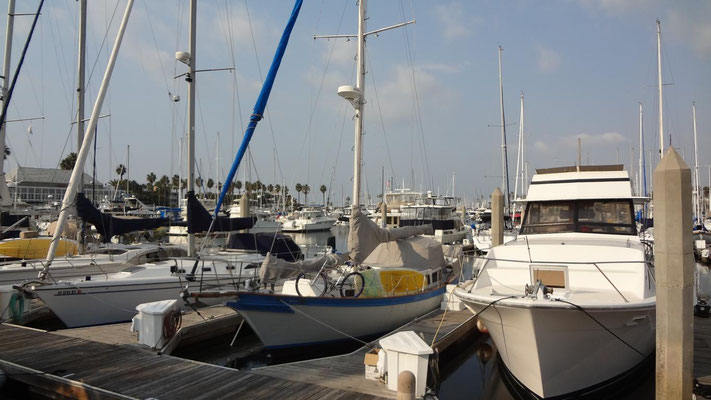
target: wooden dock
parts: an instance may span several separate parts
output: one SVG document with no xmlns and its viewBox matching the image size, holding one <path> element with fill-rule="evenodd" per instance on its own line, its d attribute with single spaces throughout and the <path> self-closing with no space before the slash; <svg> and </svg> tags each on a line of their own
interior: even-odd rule
<svg viewBox="0 0 711 400">
<path fill-rule="evenodd" d="M 160 352 L 164 354 L 171 354 L 174 349 L 180 345 L 188 345 L 206 339 L 233 332 L 243 319 L 234 309 L 224 306 L 214 306 L 200 309 L 198 314 L 193 311 L 182 314 L 182 327 L 178 332 Z M 137 343 L 137 333 L 130 330 L 131 323 L 119 323 L 121 324 L 104 325 L 60 330 L 53 332 L 59 335 L 95 341 L 103 343 L 120 345 Z"/>
<path fill-rule="evenodd" d="M 711 385 L 711 318 L 694 317 L 694 377 L 701 383 L 707 385 Z"/>
<path fill-rule="evenodd" d="M 106 327 L 85 328 L 60 332 L 50 332 L 8 324 L 0 324 L 0 367 L 10 379 L 27 385 L 40 394 L 51 394 L 55 397 L 126 399 L 205 399 L 228 398 L 271 399 L 283 397 L 286 392 L 294 399 L 393 399 L 397 394 L 386 389 L 384 383 L 364 380 L 363 350 L 346 355 L 265 368 L 251 371 L 242 371 L 161 354 L 133 343 L 129 334 L 112 337 L 112 330 Z M 467 312 L 448 312 L 439 331 L 435 346 L 441 349 L 475 328 L 471 314 Z M 436 311 L 401 328 L 421 333 L 429 344 L 432 340 L 442 318 L 442 312 Z"/>
<path fill-rule="evenodd" d="M 362 348 L 349 354 L 259 368 L 251 371 L 256 374 L 284 379 L 296 382 L 315 384 L 333 388 L 340 388 L 387 398 L 396 398 L 396 393 L 387 389 L 382 382 L 364 379 L 364 358 L 367 348 Z M 435 343 L 432 347 L 440 352 L 466 335 L 470 335 L 476 328 L 476 320 L 470 311 L 447 311 L 445 321 L 441 321 L 444 311 L 436 310 L 417 320 L 400 328 L 396 331 L 410 330 L 422 335 L 427 344 Z M 436 340 L 435 335 L 441 323 L 442 322 Z"/>
</svg>

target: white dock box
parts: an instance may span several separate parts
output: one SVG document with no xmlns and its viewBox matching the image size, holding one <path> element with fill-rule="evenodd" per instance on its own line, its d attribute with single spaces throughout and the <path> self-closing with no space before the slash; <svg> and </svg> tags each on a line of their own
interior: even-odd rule
<svg viewBox="0 0 711 400">
<path fill-rule="evenodd" d="M 139 343 L 154 348 L 161 348 L 169 338 L 163 338 L 163 330 L 164 318 L 167 313 L 172 310 L 180 311 L 177 305 L 177 299 L 139 304 L 135 309 L 140 313 L 132 319 L 131 331 L 138 332 L 138 339 Z"/>
<path fill-rule="evenodd" d="M 406 331 L 396 333 L 380 340 L 379 344 L 387 354 L 387 371 L 388 373 L 387 384 L 388 389 L 396 391 L 398 386 L 397 381 L 400 372 L 405 371 L 409 371 L 413 373 L 416 379 L 415 388 L 415 397 L 421 397 L 424 395 L 426 386 L 429 356 L 433 351 L 430 346 L 425 343 L 414 331 Z"/>
</svg>

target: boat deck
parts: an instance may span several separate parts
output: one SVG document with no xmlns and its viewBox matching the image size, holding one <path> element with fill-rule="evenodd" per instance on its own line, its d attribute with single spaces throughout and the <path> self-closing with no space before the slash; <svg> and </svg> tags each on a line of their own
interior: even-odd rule
<svg viewBox="0 0 711 400">
<path fill-rule="evenodd" d="M 286 392 L 291 398 L 308 399 L 395 399 L 397 393 L 386 390 L 384 383 L 364 380 L 363 350 L 346 355 L 245 371 L 164 355 L 135 344 L 127 334 L 113 337 L 111 332 L 128 331 L 126 324 L 116 327 L 95 327 L 67 330 L 61 333 L 50 332 L 8 324 L 0 324 L 0 368 L 5 371 L 9 379 L 28 385 L 34 392 L 77 398 L 143 399 L 147 398 L 174 399 L 203 399 L 228 398 L 271 399 L 282 398 Z M 440 351 L 475 329 L 475 320 L 468 311 L 447 312 L 434 344 Z M 422 333 L 429 344 L 433 339 L 442 319 L 443 312 L 437 311 L 401 328 Z"/>
</svg>

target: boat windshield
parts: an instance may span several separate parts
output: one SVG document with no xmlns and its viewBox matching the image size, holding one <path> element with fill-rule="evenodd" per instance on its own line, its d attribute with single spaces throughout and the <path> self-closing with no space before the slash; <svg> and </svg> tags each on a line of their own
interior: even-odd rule
<svg viewBox="0 0 711 400">
<path fill-rule="evenodd" d="M 571 232 L 636 235 L 636 227 L 633 220 L 633 206 L 631 200 L 574 200 L 572 201 L 533 202 L 528 203 L 521 230 L 521 234 L 533 234 Z"/>
</svg>

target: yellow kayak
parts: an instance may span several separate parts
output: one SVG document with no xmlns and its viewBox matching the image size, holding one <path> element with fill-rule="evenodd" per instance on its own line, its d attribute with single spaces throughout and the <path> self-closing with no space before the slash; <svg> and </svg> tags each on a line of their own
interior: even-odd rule
<svg viewBox="0 0 711 400">
<path fill-rule="evenodd" d="M 51 243 L 51 238 L 45 237 L 43 238 L 27 238 L 11 239 L 0 241 L 0 257 L 5 257 L 19 259 L 33 259 L 46 257 Z M 68 255 L 75 255 L 78 251 L 76 241 L 65 239 L 59 239 L 59 241 L 56 252 L 57 257 Z"/>
</svg>

